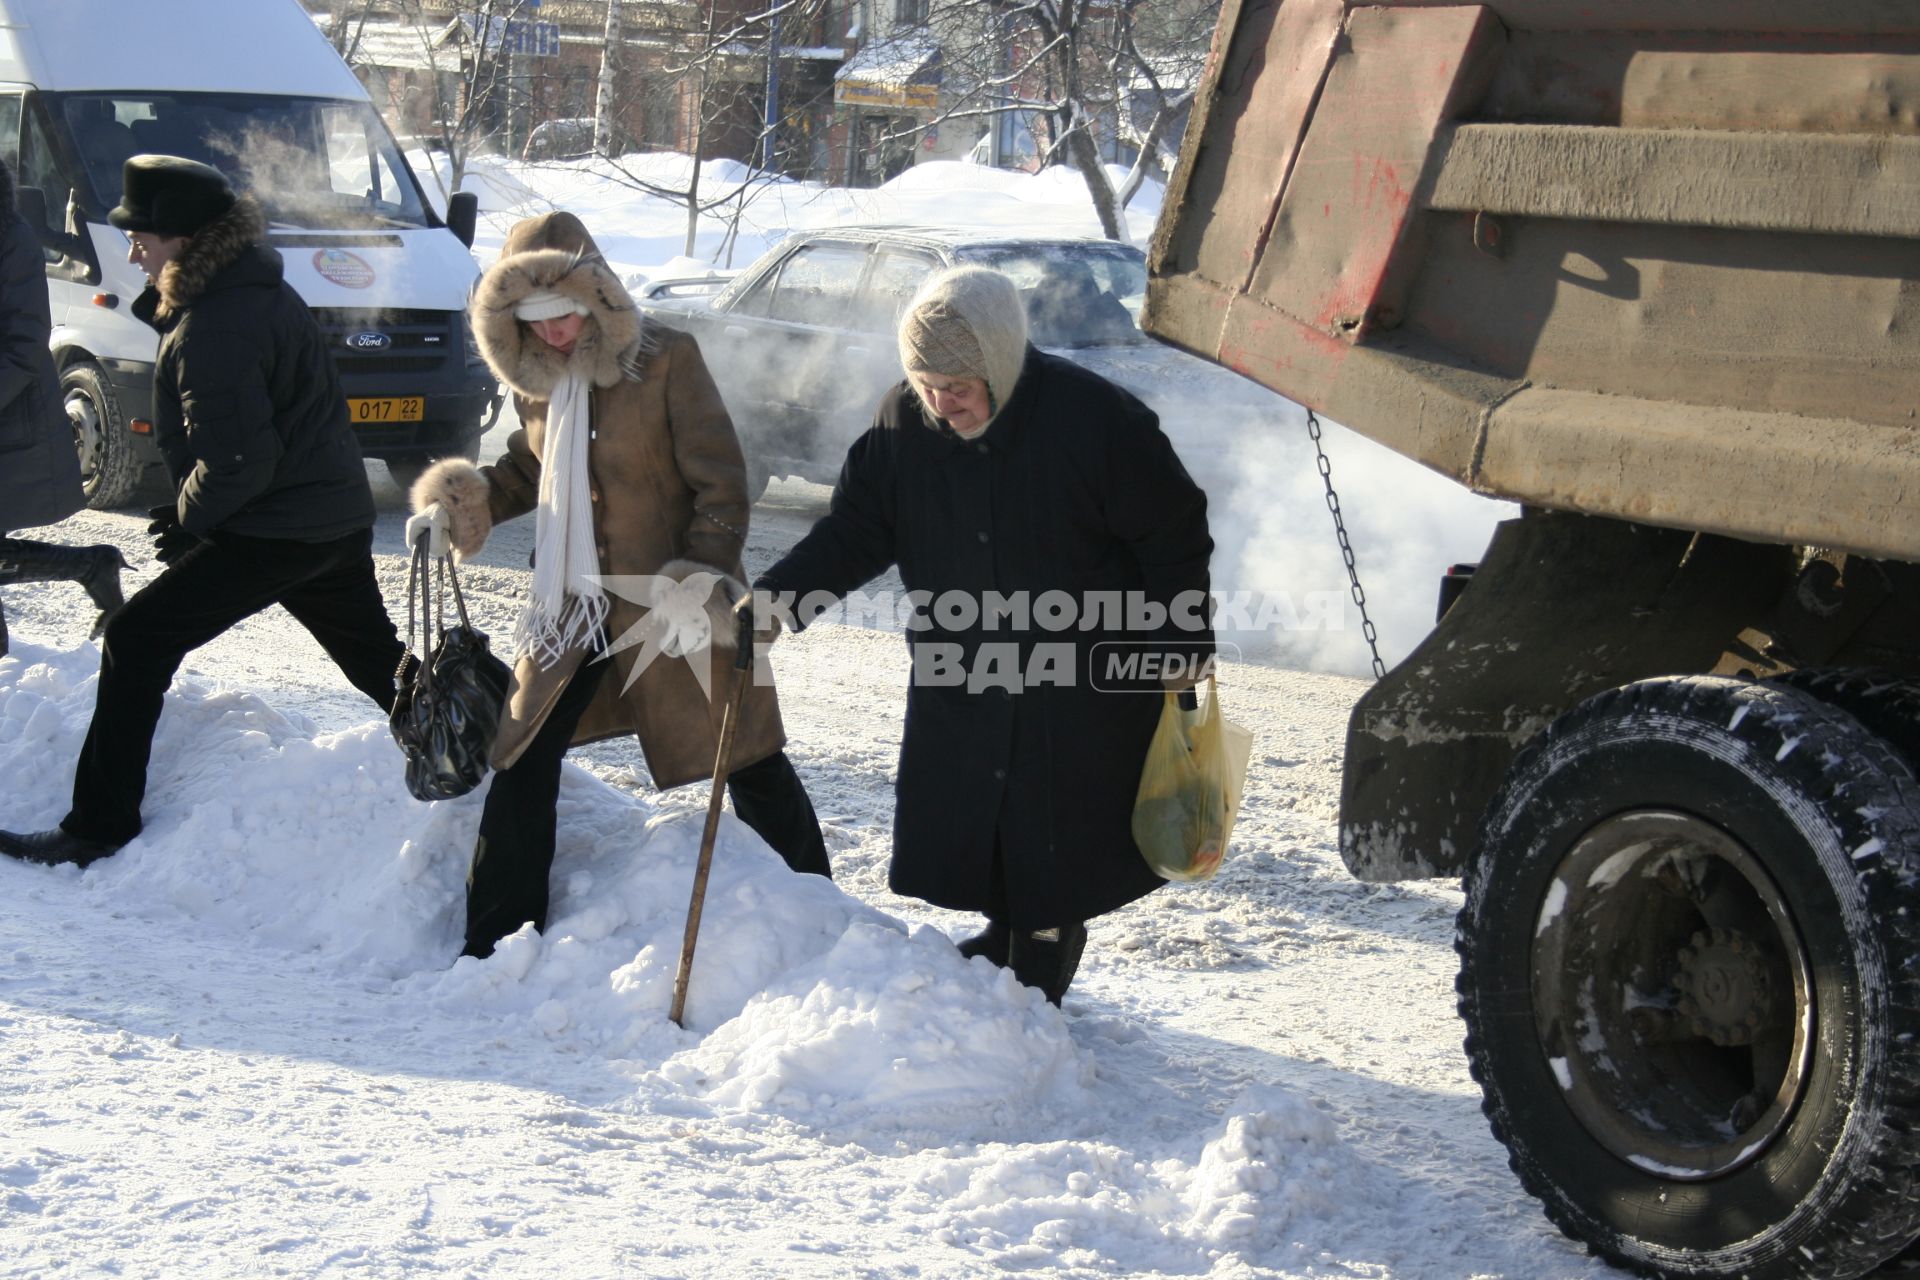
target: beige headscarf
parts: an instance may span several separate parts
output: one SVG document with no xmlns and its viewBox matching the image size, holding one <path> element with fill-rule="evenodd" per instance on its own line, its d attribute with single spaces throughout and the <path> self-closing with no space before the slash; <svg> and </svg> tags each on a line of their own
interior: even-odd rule
<svg viewBox="0 0 1920 1280">
<path fill-rule="evenodd" d="M 904 371 L 982 379 L 987 385 L 994 417 L 1009 402 L 1024 364 L 1028 329 L 1026 312 L 1015 285 L 1006 275 L 988 268 L 963 265 L 937 273 L 922 286 L 902 316 L 897 337 Z"/>
</svg>

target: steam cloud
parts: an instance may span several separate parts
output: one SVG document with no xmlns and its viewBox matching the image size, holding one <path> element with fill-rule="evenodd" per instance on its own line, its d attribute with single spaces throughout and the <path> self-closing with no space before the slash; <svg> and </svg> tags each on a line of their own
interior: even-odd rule
<svg viewBox="0 0 1920 1280">
<path fill-rule="evenodd" d="M 1210 523 L 1216 546 L 1212 568 L 1216 593 L 1287 593 L 1302 623 L 1299 628 L 1240 633 L 1223 629 L 1220 639 L 1240 644 L 1247 657 L 1313 670 L 1368 675 L 1371 662 L 1302 409 L 1284 401 L 1282 412 L 1261 432 L 1246 432 L 1223 468 L 1201 465 L 1195 472 L 1209 492 Z M 1344 428 L 1323 421 L 1324 444 L 1383 660 L 1390 668 L 1421 642 L 1433 627 L 1440 578 L 1451 563 L 1478 561 L 1498 521 L 1518 514 L 1517 506 L 1477 496 L 1450 480 Z M 1336 596 L 1337 609 L 1316 592 Z"/>
</svg>

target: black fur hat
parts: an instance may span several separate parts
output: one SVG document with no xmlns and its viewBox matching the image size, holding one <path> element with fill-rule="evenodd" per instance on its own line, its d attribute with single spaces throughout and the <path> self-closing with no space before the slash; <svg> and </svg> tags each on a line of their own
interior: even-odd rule
<svg viewBox="0 0 1920 1280">
<path fill-rule="evenodd" d="M 109 223 L 124 231 L 153 233 L 164 236 L 190 236 L 232 209 L 236 198 L 226 178 L 215 167 L 176 156 L 141 154 L 126 159 L 123 169 L 123 194 L 120 204 L 108 213 Z"/>
</svg>

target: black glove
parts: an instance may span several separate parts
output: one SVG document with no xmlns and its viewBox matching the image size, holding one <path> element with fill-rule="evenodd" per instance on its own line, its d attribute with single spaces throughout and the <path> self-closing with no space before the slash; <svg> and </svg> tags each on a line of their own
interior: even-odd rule
<svg viewBox="0 0 1920 1280">
<path fill-rule="evenodd" d="M 147 532 L 154 538 L 156 559 L 163 565 L 170 565 L 201 541 L 183 528 L 178 521 L 177 509 L 173 503 L 151 508 L 149 512 L 151 519 Z"/>
<path fill-rule="evenodd" d="M 782 631 L 782 623 L 777 613 L 770 609 L 763 615 L 754 612 L 754 592 L 750 589 L 732 602 L 731 610 L 741 634 L 751 634 L 754 644 L 764 649 L 778 639 Z"/>
</svg>

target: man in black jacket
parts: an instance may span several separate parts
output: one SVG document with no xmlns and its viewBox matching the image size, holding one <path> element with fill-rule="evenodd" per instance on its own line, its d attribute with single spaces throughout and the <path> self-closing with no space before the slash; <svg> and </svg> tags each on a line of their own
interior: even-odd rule
<svg viewBox="0 0 1920 1280">
<path fill-rule="evenodd" d="M 122 201 L 108 219 L 130 236 L 130 255 L 151 281 L 132 310 L 161 334 L 154 376 L 154 435 L 176 490 L 176 501 L 152 511 L 157 557 L 167 568 L 121 608 L 105 630 L 95 712 L 78 761 L 71 810 L 56 829 L 26 834 L 0 831 L 0 853 L 35 862 L 88 864 L 137 836 L 151 743 L 168 685 L 184 656 L 254 613 L 279 603 L 317 639 L 354 686 L 388 709 L 403 648 L 378 590 L 371 553 L 374 504 L 333 363 L 321 333 L 266 241 L 266 218 L 252 197 L 237 198 L 216 168 L 172 156 L 139 155 L 124 164 Z"/>
</svg>

